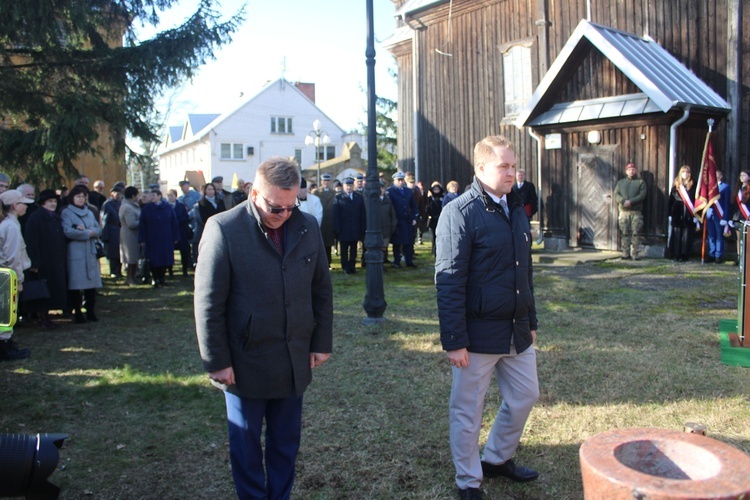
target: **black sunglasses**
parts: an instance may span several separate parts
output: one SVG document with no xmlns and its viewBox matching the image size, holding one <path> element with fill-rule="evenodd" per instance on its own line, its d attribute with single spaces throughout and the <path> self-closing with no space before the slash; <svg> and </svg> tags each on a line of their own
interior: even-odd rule
<svg viewBox="0 0 750 500">
<path fill-rule="evenodd" d="M 268 212 L 272 214 L 281 214 L 287 211 L 291 213 L 294 209 L 300 207 L 300 202 L 297 198 L 295 205 L 288 207 L 272 207 L 266 198 L 263 195 L 259 195 L 263 198 L 268 208 Z"/>
</svg>

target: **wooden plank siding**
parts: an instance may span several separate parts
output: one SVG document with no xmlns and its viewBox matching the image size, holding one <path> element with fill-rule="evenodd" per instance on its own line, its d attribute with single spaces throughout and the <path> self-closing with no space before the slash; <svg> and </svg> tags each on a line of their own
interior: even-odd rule
<svg viewBox="0 0 750 500">
<path fill-rule="evenodd" d="M 513 141 L 519 168 L 526 169 L 528 178 L 538 186 L 537 145 L 526 130 L 517 129 L 512 117 L 504 116 L 503 62 L 500 47 L 532 38 L 533 87 L 537 86 L 544 75 L 540 69 L 547 60 L 551 65 L 586 12 L 586 0 L 452 0 L 406 17 L 406 22 L 417 29 L 419 89 L 412 88 L 413 63 L 410 52 L 398 55 L 399 77 L 399 169 L 413 170 L 414 144 L 418 146 L 418 176 L 424 183 L 458 181 L 462 189 L 471 181 L 473 144 L 486 135 L 500 133 Z M 657 243 L 666 236 L 666 204 L 669 186 L 669 128 L 682 114 L 671 112 L 564 127 L 546 127 L 538 133 L 562 133 L 562 149 L 542 151 L 542 192 L 546 230 L 567 234 L 571 213 L 576 206 L 571 187 L 576 170 L 574 151 L 588 147 L 587 132 L 594 129 L 601 131 L 601 145 L 615 148 L 615 171 L 622 177 L 625 162 L 634 160 L 650 188 L 645 213 L 647 240 Z M 727 14 L 727 3 L 747 0 L 591 0 L 591 21 L 631 33 L 650 36 L 725 99 L 731 82 L 726 77 L 728 61 L 727 38 L 731 22 Z M 565 86 L 556 90 L 553 103 L 630 94 L 641 91 L 595 48 L 581 59 L 581 66 L 572 73 Z M 726 164 L 727 122 L 723 117 L 716 123 L 714 149 L 719 167 L 725 171 L 725 178 L 733 184 L 740 169 L 750 165 L 750 6 L 742 9 L 741 65 L 742 95 L 732 105 L 740 106 L 740 140 L 736 147 L 736 164 Z M 690 119 L 678 129 L 677 170 L 683 163 L 691 165 L 697 178 L 708 116 L 693 109 Z M 546 35 L 547 55 L 537 39 L 542 29 Z M 419 134 L 415 141 L 413 120 L 417 119 Z M 415 117 L 413 95 L 417 96 L 419 110 Z M 547 24 L 541 28 L 535 22 L 546 18 Z"/>
</svg>

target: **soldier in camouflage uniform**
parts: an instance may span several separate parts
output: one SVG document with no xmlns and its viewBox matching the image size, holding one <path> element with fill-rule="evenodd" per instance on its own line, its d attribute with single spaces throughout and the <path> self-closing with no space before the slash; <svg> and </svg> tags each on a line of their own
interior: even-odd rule
<svg viewBox="0 0 750 500">
<path fill-rule="evenodd" d="M 615 188 L 615 196 L 619 209 L 618 223 L 621 234 L 622 259 L 627 259 L 631 257 L 635 260 L 639 259 L 641 233 L 643 228 L 643 218 L 642 209 L 647 193 L 647 188 L 643 179 L 638 178 L 638 172 L 635 164 L 631 162 L 626 165 L 627 177 L 618 181 Z"/>
</svg>

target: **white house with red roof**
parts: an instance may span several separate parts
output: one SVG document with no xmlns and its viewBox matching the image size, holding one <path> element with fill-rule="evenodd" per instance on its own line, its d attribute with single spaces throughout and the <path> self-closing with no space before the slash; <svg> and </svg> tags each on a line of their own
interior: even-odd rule
<svg viewBox="0 0 750 500">
<path fill-rule="evenodd" d="M 252 181 L 261 162 L 273 156 L 295 158 L 302 168 L 308 168 L 317 164 L 316 148 L 322 162 L 340 156 L 346 142 L 356 141 L 364 148 L 362 134 L 347 133 L 315 105 L 315 85 L 307 83 L 292 83 L 281 78 L 264 86 L 257 94 L 246 99 L 236 108 L 221 114 L 189 114 L 180 125 L 168 127 L 165 139 L 158 154 L 160 175 L 163 185 L 176 188 L 181 179 L 201 179 L 208 181 L 217 176 L 223 176 L 225 189 L 229 188 L 234 178 Z M 329 135 L 330 143 L 318 147 L 306 146 L 305 138 L 311 133 L 315 119 L 320 121 L 320 129 Z"/>
</svg>

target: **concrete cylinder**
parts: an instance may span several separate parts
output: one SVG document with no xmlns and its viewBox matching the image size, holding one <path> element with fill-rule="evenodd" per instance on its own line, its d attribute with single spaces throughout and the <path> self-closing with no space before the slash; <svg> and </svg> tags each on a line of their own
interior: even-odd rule
<svg viewBox="0 0 750 500">
<path fill-rule="evenodd" d="M 584 442 L 580 449 L 580 460 L 585 500 L 647 499 L 652 500 L 733 499 L 747 498 L 750 493 L 750 456 L 735 448 L 719 441 L 701 435 L 654 428 L 632 428 L 611 430 L 594 436 Z"/>
</svg>

